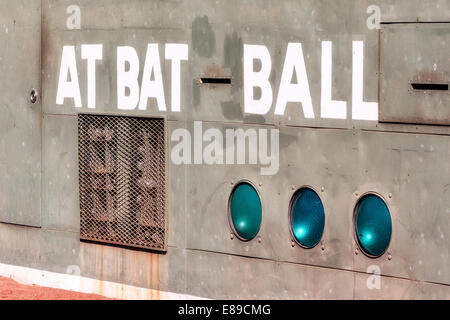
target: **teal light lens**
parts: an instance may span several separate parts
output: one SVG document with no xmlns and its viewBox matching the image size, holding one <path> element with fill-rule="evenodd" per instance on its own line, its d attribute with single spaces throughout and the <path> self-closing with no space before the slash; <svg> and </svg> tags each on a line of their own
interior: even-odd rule
<svg viewBox="0 0 450 320">
<path fill-rule="evenodd" d="M 250 240 L 256 236 L 260 228 L 262 217 L 262 210 L 260 198 L 256 190 L 249 183 L 241 182 L 234 189 L 231 195 L 229 208 L 230 212 L 231 222 L 236 233 L 243 240 Z"/>
<path fill-rule="evenodd" d="M 380 197 L 370 194 L 361 198 L 358 202 L 355 223 L 357 239 L 362 250 L 370 256 L 375 257 L 381 256 L 388 248 L 390 242 L 392 230 L 392 225 L 390 213 L 384 201 Z"/>
<path fill-rule="evenodd" d="M 303 188 L 296 192 L 293 197 L 291 204 L 290 218 L 291 224 L 291 231 L 297 242 L 302 246 L 306 248 L 311 248 L 317 245 L 321 238 L 323 233 L 325 222 L 325 217 L 323 205 L 318 195 L 312 190 L 307 188 Z"/>
</svg>

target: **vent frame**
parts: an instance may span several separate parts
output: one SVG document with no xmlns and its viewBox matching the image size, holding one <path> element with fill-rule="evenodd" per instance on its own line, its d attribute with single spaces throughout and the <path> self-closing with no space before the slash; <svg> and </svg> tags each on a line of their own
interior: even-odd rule
<svg viewBox="0 0 450 320">
<path fill-rule="evenodd" d="M 168 127 L 166 116 L 143 116 L 103 113 L 77 113 L 78 143 L 78 170 L 79 176 L 78 180 L 80 224 L 80 240 L 85 241 L 131 248 L 143 249 L 163 253 L 167 252 L 168 242 L 169 216 L 169 178 Z M 93 122 L 106 124 L 115 122 L 122 127 L 126 122 L 130 125 L 128 129 L 133 135 L 137 135 L 137 130 L 148 129 L 153 126 L 159 126 L 160 132 L 153 131 L 157 140 L 149 138 L 152 143 L 157 143 L 163 159 L 158 161 L 161 157 L 153 156 L 150 166 L 159 168 L 157 174 L 161 179 L 154 179 L 156 184 L 154 205 L 149 206 L 153 209 L 153 214 L 148 215 L 148 206 L 144 215 L 140 212 L 137 197 L 142 195 L 138 190 L 139 180 L 135 177 L 143 178 L 144 172 L 138 168 L 138 162 L 145 162 L 143 153 L 138 150 L 135 137 L 126 136 L 127 141 L 123 140 L 124 136 L 113 137 L 117 148 L 112 151 L 114 162 L 113 174 L 115 178 L 113 185 L 117 188 L 114 196 L 113 209 L 117 219 L 120 215 L 122 225 L 124 221 L 129 224 L 130 228 L 118 227 L 116 235 L 104 236 L 104 232 L 99 231 L 97 235 L 88 232 L 88 226 L 95 227 L 95 223 L 86 223 L 86 219 L 97 220 L 92 211 L 88 213 L 86 209 L 93 208 L 93 200 L 90 207 L 86 198 L 88 186 L 92 182 L 91 178 L 100 172 L 96 172 L 92 175 L 86 174 L 89 170 L 89 153 L 83 139 L 89 136 L 88 125 Z M 128 153 L 121 150 L 120 155 L 128 155 L 128 168 L 123 168 L 123 164 L 119 164 L 118 148 L 122 148 L 128 144 Z M 159 219 L 159 223 L 142 225 L 139 221 L 138 214 L 148 217 L 141 220 Z M 152 238 L 158 233 L 159 241 L 145 241 L 148 235 Z M 118 187 L 118 179 L 127 181 L 124 192 L 123 185 Z M 107 212 L 106 195 L 102 200 L 103 210 Z M 113 173 L 105 170 L 104 190 L 107 194 L 106 181 L 106 175 Z M 101 158 L 106 169 L 106 148 L 105 153 Z M 98 222 L 99 226 L 110 223 L 109 218 L 102 222 Z M 125 205 L 122 200 L 128 196 L 128 201 Z M 161 232 L 151 232 L 155 229 L 161 230 Z M 150 192 L 146 192 L 147 200 Z M 140 142 L 144 143 L 143 135 Z M 130 231 L 129 235 L 123 231 Z M 143 235 L 143 240 L 138 240 Z M 141 123 L 136 127 L 136 123 Z"/>
</svg>

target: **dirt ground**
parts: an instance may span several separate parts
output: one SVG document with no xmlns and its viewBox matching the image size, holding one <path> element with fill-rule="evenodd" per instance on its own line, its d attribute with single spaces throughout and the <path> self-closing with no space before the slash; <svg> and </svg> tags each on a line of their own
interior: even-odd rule
<svg viewBox="0 0 450 320">
<path fill-rule="evenodd" d="M 64 290 L 32 285 L 23 285 L 9 278 L 0 277 L 0 300 L 109 300 L 109 298 L 94 294 L 88 294 Z"/>
</svg>

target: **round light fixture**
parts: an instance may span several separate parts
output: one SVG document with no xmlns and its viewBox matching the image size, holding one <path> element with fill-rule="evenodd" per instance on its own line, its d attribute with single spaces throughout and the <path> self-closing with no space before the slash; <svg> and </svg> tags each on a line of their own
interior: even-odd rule
<svg viewBox="0 0 450 320">
<path fill-rule="evenodd" d="M 291 233 L 297 243 L 304 248 L 314 248 L 319 242 L 323 233 L 325 222 L 324 208 L 320 198 L 315 191 L 309 188 L 302 188 L 293 195 L 290 205 L 290 221 Z"/>
<path fill-rule="evenodd" d="M 260 198 L 255 188 L 249 182 L 239 182 L 231 192 L 229 203 L 229 220 L 235 234 L 242 240 L 247 241 L 253 239 L 257 234 L 260 228 L 262 219 L 262 208 Z"/>
<path fill-rule="evenodd" d="M 358 202 L 355 208 L 354 218 L 355 234 L 358 244 L 363 252 L 370 257 L 380 257 L 387 249 L 390 242 L 392 231 L 392 223 L 389 210 L 385 202 L 378 196 L 374 194 L 366 194 Z"/>
</svg>

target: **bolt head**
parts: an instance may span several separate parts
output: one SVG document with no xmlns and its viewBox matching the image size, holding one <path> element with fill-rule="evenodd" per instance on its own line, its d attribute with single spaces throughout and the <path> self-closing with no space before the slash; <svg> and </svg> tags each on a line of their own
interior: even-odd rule
<svg viewBox="0 0 450 320">
<path fill-rule="evenodd" d="M 38 93 L 37 93 L 36 89 L 32 89 L 31 93 L 30 94 L 30 102 L 34 104 L 35 103 L 36 103 L 38 97 Z"/>
</svg>

